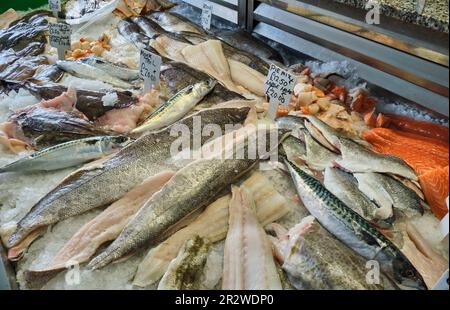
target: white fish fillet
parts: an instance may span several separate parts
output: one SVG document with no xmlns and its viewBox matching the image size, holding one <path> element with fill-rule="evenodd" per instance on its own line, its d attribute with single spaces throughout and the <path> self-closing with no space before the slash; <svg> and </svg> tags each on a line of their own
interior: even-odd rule
<svg viewBox="0 0 450 310">
<path fill-rule="evenodd" d="M 212 76 L 223 84 L 227 88 L 238 93 L 242 93 L 233 82 L 231 76 L 229 64 L 223 52 L 221 41 L 215 40 L 209 40 L 200 44 L 186 47 L 181 51 L 186 63 L 191 66 Z"/>
<path fill-rule="evenodd" d="M 185 241 L 197 235 L 207 239 L 213 243 L 224 239 L 228 229 L 228 216 L 229 218 L 228 206 L 231 196 L 227 195 L 218 199 L 213 203 L 207 207 L 205 211 L 191 224 L 174 234 L 156 247 L 150 250 L 138 268 L 133 284 L 138 286 L 145 287 L 157 282 L 163 275 L 167 269 L 169 264 L 177 255 Z M 279 219 L 288 213 L 289 209 L 286 199 L 277 192 L 273 187 L 270 181 L 260 173 L 254 173 L 251 177 L 244 181 L 243 183 L 252 193 L 256 203 L 256 212 L 258 219 L 262 225 L 266 225 Z"/>
<path fill-rule="evenodd" d="M 182 50 L 191 45 L 170 38 L 164 35 L 162 35 L 150 41 L 150 46 L 154 48 L 161 56 L 172 59 L 172 60 L 182 62 L 186 62 L 182 53 L 181 54 Z"/>
<path fill-rule="evenodd" d="M 276 267 L 272 253 L 271 244 L 264 230 L 258 221 L 255 210 L 255 204 L 250 192 L 244 186 L 240 188 L 232 186 L 232 198 L 229 205 L 229 228 L 225 242 L 224 259 L 224 265 L 222 285 L 222 289 L 229 290 L 260 290 L 275 289 L 282 290 L 282 285 Z"/>
<path fill-rule="evenodd" d="M 407 224 L 406 227 L 401 227 L 400 230 L 403 235 L 404 244 L 401 250 L 419 272 L 423 278 L 428 288 L 432 289 L 445 271 L 448 269 L 448 262 L 428 244 L 412 224 Z"/>
<path fill-rule="evenodd" d="M 64 268 L 69 261 L 74 261 L 81 263 L 88 261 L 98 248 L 100 246 L 107 241 L 114 240 L 120 233 L 129 220 L 151 196 L 161 188 L 175 173 L 171 171 L 166 171 L 149 178 L 128 192 L 124 197 L 113 204 L 92 220 L 79 229 L 77 233 L 70 239 L 58 253 L 50 264 L 45 270 Z"/>
<path fill-rule="evenodd" d="M 228 59 L 229 67 L 230 67 L 231 77 L 234 83 L 243 87 L 248 90 L 252 93 L 258 96 L 263 97 L 265 96 L 264 85 L 266 77 L 262 74 L 241 62 L 230 59 Z"/>
</svg>

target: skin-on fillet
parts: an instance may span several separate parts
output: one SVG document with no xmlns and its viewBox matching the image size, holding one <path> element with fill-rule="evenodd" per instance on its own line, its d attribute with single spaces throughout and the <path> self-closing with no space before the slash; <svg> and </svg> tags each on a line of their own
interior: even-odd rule
<svg viewBox="0 0 450 310">
<path fill-rule="evenodd" d="M 185 62 L 184 55 L 183 57 L 182 50 L 190 45 L 185 43 L 172 39 L 164 35 L 162 35 L 150 41 L 150 46 L 154 48 L 161 56 L 169 58 L 175 61 Z"/>
<path fill-rule="evenodd" d="M 224 239 L 228 229 L 228 220 L 229 216 L 228 207 L 232 195 L 227 195 L 218 199 L 210 205 L 205 210 L 193 223 L 174 234 L 155 248 L 151 249 L 139 266 L 133 284 L 142 287 L 148 286 L 158 281 L 166 271 L 171 260 L 174 259 L 185 241 L 197 235 L 212 242 L 216 242 Z M 244 185 L 251 191 L 255 200 L 257 217 L 263 226 L 279 219 L 289 212 L 286 200 L 273 187 L 270 181 L 265 177 L 259 173 L 254 173 L 251 177 L 244 181 Z"/>
<path fill-rule="evenodd" d="M 256 215 L 255 208 L 255 203 L 251 194 L 244 186 L 240 188 L 232 186 L 232 196 L 229 207 L 229 228 L 225 242 L 224 259 L 224 268 L 222 285 L 222 289 L 229 290 L 253 290 L 282 289 L 280 280 L 274 260 L 270 242 Z"/>
<path fill-rule="evenodd" d="M 266 78 L 264 75 L 241 62 L 230 59 L 228 59 L 230 70 L 231 77 L 234 83 L 242 86 L 248 90 L 252 93 L 258 96 L 265 97 L 264 84 Z"/>
<path fill-rule="evenodd" d="M 217 40 L 210 40 L 197 45 L 185 47 L 181 52 L 187 64 L 214 77 L 230 90 L 241 94 L 241 92 L 232 81 L 229 63 L 224 55 L 221 42 Z"/>
<path fill-rule="evenodd" d="M 66 268 L 70 262 L 76 262 L 80 264 L 87 262 L 95 253 L 98 248 L 104 243 L 115 239 L 120 233 L 125 226 L 140 208 L 155 192 L 159 191 L 162 187 L 175 173 L 171 171 L 165 171 L 149 178 L 131 190 L 121 199 L 114 203 L 92 220 L 79 229 L 75 235 L 70 239 L 56 255 L 48 267 L 41 270 L 33 270 L 27 271 L 27 278 L 31 281 L 37 278 L 41 275 L 52 273 L 52 271 L 62 270 Z M 37 284 L 35 283 L 28 283 L 31 285 Z"/>
</svg>

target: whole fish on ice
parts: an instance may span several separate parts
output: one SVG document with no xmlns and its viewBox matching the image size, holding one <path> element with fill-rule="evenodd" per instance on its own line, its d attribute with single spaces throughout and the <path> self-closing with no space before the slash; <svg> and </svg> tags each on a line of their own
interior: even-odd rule
<svg viewBox="0 0 450 310">
<path fill-rule="evenodd" d="M 378 283 L 369 284 L 366 279 L 367 273 L 366 264 L 366 260 L 354 252 L 335 238 L 319 224 L 315 218 L 311 216 L 307 216 L 301 220 L 301 222 L 293 227 L 288 231 L 280 225 L 275 223 L 268 225 L 267 229 L 274 232 L 276 236 L 271 239 L 275 249 L 275 255 L 282 265 L 283 270 L 286 272 L 291 284 L 300 290 L 376 290 L 383 289 L 383 280 Z"/>
<path fill-rule="evenodd" d="M 143 245 L 155 243 L 165 231 L 200 208 L 205 207 L 224 189 L 236 181 L 256 165 L 261 157 L 267 156 L 267 152 L 253 155 L 247 153 L 252 146 L 250 138 L 242 140 L 238 139 L 226 146 L 223 152 L 213 153 L 211 157 L 206 157 L 192 162 L 178 171 L 174 177 L 140 209 L 134 218 L 124 229 L 121 234 L 106 250 L 91 261 L 88 265 L 93 269 L 99 269 L 120 258 L 136 250 Z M 270 139 L 268 135 L 278 134 L 282 136 L 284 133 L 277 130 L 265 128 L 261 129 L 254 129 L 255 138 L 263 135 L 266 145 L 266 150 Z M 230 149 L 232 157 L 228 158 Z"/>
<path fill-rule="evenodd" d="M 382 234 L 368 223 L 365 219 L 348 207 L 329 191 L 317 180 L 309 175 L 285 158 L 286 165 L 287 165 L 300 197 L 303 203 L 310 213 L 330 232 L 338 239 L 363 257 L 370 260 L 375 260 L 379 263 L 381 271 L 398 285 L 420 289 L 427 289 L 422 277 L 401 251 L 389 240 Z"/>
<path fill-rule="evenodd" d="M 145 131 L 154 131 L 170 125 L 177 121 L 187 114 L 191 110 L 215 87 L 216 81 L 210 79 L 210 80 L 203 81 L 187 87 L 179 92 L 156 110 L 138 127 L 132 130 L 131 134 L 141 133 Z"/>
<path fill-rule="evenodd" d="M 96 80 L 104 82 L 120 88 L 126 89 L 133 88 L 133 85 L 118 78 L 112 75 L 107 71 L 105 71 L 80 61 L 64 61 L 60 60 L 55 64 L 62 70 L 78 77 Z"/>
<path fill-rule="evenodd" d="M 39 151 L 0 168 L 0 173 L 9 172 L 49 171 L 66 168 L 79 165 L 102 157 L 113 153 L 131 142 L 130 138 L 123 136 L 100 136 L 71 141 L 64 143 Z"/>
<path fill-rule="evenodd" d="M 161 131 L 148 134 L 131 143 L 107 160 L 95 167 L 78 171 L 71 175 L 44 197 L 20 220 L 16 229 L 8 241 L 9 248 L 18 244 L 32 232 L 41 227 L 51 225 L 69 217 L 80 214 L 92 209 L 110 204 L 124 196 L 128 191 L 150 177 L 169 168 L 165 161 L 171 157 L 171 146 L 179 137 L 170 135 L 171 127 Z M 207 124 L 213 123 L 219 125 L 224 132 L 225 124 L 236 124 L 244 122 L 251 108 L 224 108 L 203 110 L 178 122 L 191 128 L 190 132 L 192 140 L 194 133 L 192 129 L 196 124 L 200 130 Z M 201 143 L 207 142 L 208 138 L 201 136 Z M 197 115 L 198 125 L 194 120 Z"/>
</svg>

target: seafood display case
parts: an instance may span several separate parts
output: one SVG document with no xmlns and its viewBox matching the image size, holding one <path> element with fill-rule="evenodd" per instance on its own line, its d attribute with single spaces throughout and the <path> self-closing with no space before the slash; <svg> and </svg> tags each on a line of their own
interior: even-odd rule
<svg viewBox="0 0 450 310">
<path fill-rule="evenodd" d="M 30 133 L 18 146 L 36 151 L 35 158 L 18 158 L 8 154 L 0 162 L 0 182 L 4 172 L 30 171 L 35 184 L 26 181 L 26 175 L 12 179 L 25 184 L 33 197 L 12 199 L 21 190 L 0 185 L 8 210 L 0 213 L 26 224 L 7 227 L 9 251 L 0 243 L 0 289 L 73 288 L 61 271 L 73 269 L 72 257 L 87 265 L 81 274 L 87 279 L 83 288 L 94 289 L 103 282 L 106 289 L 128 288 L 132 285 L 144 288 L 218 288 L 222 275 L 222 288 L 235 289 L 225 271 L 232 275 L 233 260 L 225 260 L 234 244 L 242 245 L 236 236 L 247 233 L 255 238 L 253 263 L 264 265 L 267 278 L 266 289 L 295 288 L 393 289 L 404 284 L 408 288 L 431 289 L 444 268 L 448 270 L 448 239 L 443 247 L 438 226 L 445 209 L 426 208 L 425 200 L 442 196 L 442 179 L 448 178 L 448 137 L 449 89 L 448 10 L 438 10 L 445 0 L 427 1 L 407 0 L 399 7 L 394 0 L 383 0 L 377 7 L 366 6 L 368 1 L 332 0 L 155 0 L 135 1 L 115 0 L 119 4 L 104 25 L 74 23 L 71 46 L 61 61 L 51 49 L 52 62 L 36 64 L 46 69 L 35 71 L 17 66 L 19 74 L 33 74 L 17 81 L 0 77 L 0 102 L 8 105 L 0 110 L 0 146 L 4 135 L 11 151 L 19 139 Z M 195 125 L 192 116 L 198 115 L 225 128 L 228 123 L 242 125 L 266 117 L 268 104 L 263 84 L 272 62 L 299 77 L 290 97 L 297 104 L 291 111 L 280 106 L 276 112 L 281 131 L 301 128 L 299 135 L 281 142 L 283 167 L 257 171 L 244 180 L 241 174 L 255 168 L 259 161 L 206 164 L 200 160 L 187 163 L 167 160 L 174 140 L 167 133 L 173 124 Z M 365 269 L 349 267 L 368 258 L 350 246 L 339 244 L 339 222 L 349 221 L 343 232 L 361 243 L 367 253 L 378 249 L 353 231 L 356 227 L 387 248 L 385 264 L 403 268 L 384 278 L 381 285 L 373 287 L 363 281 Z M 137 53 L 144 48 L 161 57 L 161 87 L 145 95 L 139 71 L 143 57 Z M 295 265 L 304 255 L 318 270 L 333 265 L 337 256 L 349 276 L 324 272 L 324 279 L 309 282 L 298 275 L 311 268 Z M 302 241 L 306 250 L 288 262 L 300 270 L 283 273 L 284 247 L 297 245 L 287 242 L 289 234 Z M 326 228 L 310 206 L 285 217 L 304 199 L 325 212 L 336 212 L 341 218 Z M 396 221 L 397 210 L 405 224 L 414 217 L 414 225 L 402 227 L 400 238 L 409 253 L 403 253 L 396 236 L 386 237 Z M 39 111 L 61 108 L 61 115 L 35 113 L 29 122 L 27 105 L 15 105 L 13 101 L 22 96 Z M 200 283 L 177 283 L 172 274 L 192 268 Z M 212 31 L 200 27 L 201 14 L 205 3 L 212 5 Z M 23 126 L 23 135 L 8 139 L 5 123 Z M 45 5 L 49 1 L 19 1 L 16 10 Z M 163 236 L 168 239 L 145 252 L 143 239 L 159 240 Z M 53 135 L 61 123 L 71 125 L 68 136 Z M 143 2 L 150 7 L 144 15 L 133 11 Z M 55 227 L 50 236 L 40 229 L 48 227 L 46 215 Z M 15 210 L 10 205 L 24 203 L 31 211 Z M 185 182 L 195 175 L 207 190 L 199 189 L 196 182 Z M 65 156 L 50 163 L 45 157 L 41 163 L 38 156 Z M 67 217 L 56 209 L 59 205 L 71 208 Z M 94 189 L 107 185 L 112 187 L 107 194 Z M 122 267 L 110 263 L 123 258 L 128 259 Z M 263 244 L 269 234 L 274 251 Z M 367 109 L 352 110 L 356 100 Z M 42 192 L 34 189 L 38 182 L 46 183 Z M 82 152 L 93 153 L 88 159 L 76 157 Z M 360 210 L 346 208 L 346 204 L 362 205 Z M 77 186 L 83 186 L 83 196 L 77 195 Z M 0 4 L 0 14 L 11 6 Z M 422 157 L 432 156 L 437 155 L 424 164 Z M 183 210 L 173 211 L 182 200 Z M 237 235 L 225 236 L 232 227 Z M 332 124 L 345 134 L 337 135 Z M 171 3 L 182 4 L 183 8 L 172 7 Z M 390 217 L 381 213 L 391 208 Z M 34 245 L 28 258 L 23 255 Z M 67 221 L 67 229 L 58 224 Z M 222 102 L 234 103 L 224 108 Z M 129 242 L 127 235 L 137 237 Z M 47 184 L 46 173 L 52 176 Z M 131 250 L 138 254 L 128 257 Z"/>
<path fill-rule="evenodd" d="M 365 8 L 365 1 L 273 0 L 248 0 L 247 30 L 268 38 L 322 61 L 347 61 L 356 68 L 358 73 L 364 80 L 448 117 L 449 76 L 448 27 L 448 15 L 441 17 L 440 21 L 431 20 L 414 11 L 417 0 L 409 0 L 404 2 L 414 4 L 413 9 L 409 8 L 408 14 L 389 14 L 390 8 L 381 7 L 378 25 L 366 22 L 366 17 L 374 7 Z M 439 4 L 446 6 L 446 1 L 428 1 L 426 5 L 431 6 L 432 14 L 445 14 L 445 10 L 439 9 Z M 387 3 L 392 2 L 393 11 L 397 5 L 394 1 L 382 1 Z"/>
</svg>

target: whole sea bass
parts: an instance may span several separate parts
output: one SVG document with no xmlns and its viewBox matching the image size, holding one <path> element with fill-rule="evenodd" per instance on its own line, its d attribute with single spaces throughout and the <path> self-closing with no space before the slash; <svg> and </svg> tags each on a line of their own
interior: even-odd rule
<svg viewBox="0 0 450 310">
<path fill-rule="evenodd" d="M 19 222 L 17 228 L 8 241 L 8 247 L 14 246 L 21 242 L 25 237 L 38 228 L 54 224 L 62 220 L 85 212 L 94 208 L 110 204 L 123 196 L 131 189 L 149 177 L 170 168 L 165 161 L 171 157 L 170 151 L 172 143 L 181 138 L 171 135 L 171 128 L 170 128 L 143 136 L 120 151 L 111 158 L 103 162 L 100 166 L 86 170 L 80 170 L 67 178 L 53 190 L 41 199 Z M 200 129 L 209 124 L 215 124 L 220 126 L 223 133 L 227 124 L 243 124 L 250 110 L 247 106 L 242 108 L 223 108 L 203 110 L 178 122 L 192 129 L 198 119 L 198 125 Z M 211 138 L 202 136 L 202 143 Z M 194 130 L 190 130 L 191 142 L 194 134 Z"/>
<path fill-rule="evenodd" d="M 427 289 L 422 277 L 399 249 L 381 233 L 373 227 L 363 218 L 344 204 L 330 192 L 318 181 L 306 173 L 290 161 L 285 158 L 285 162 L 295 183 L 298 193 L 305 206 L 312 215 L 331 233 L 338 239 L 363 257 L 369 260 L 375 260 L 379 263 L 381 271 L 398 285 L 420 289 Z"/>
<path fill-rule="evenodd" d="M 153 244 L 158 241 L 163 233 L 176 224 L 196 211 L 212 202 L 220 192 L 235 182 L 258 163 L 261 152 L 256 156 L 250 156 L 251 139 L 246 139 L 242 141 L 238 140 L 224 146 L 230 150 L 233 146 L 233 157 L 228 156 L 217 155 L 210 158 L 203 158 L 192 162 L 177 172 L 170 181 L 166 183 L 162 189 L 151 197 L 127 225 L 119 236 L 106 250 L 91 261 L 88 266 L 93 269 L 99 269 L 147 244 Z M 267 145 L 270 139 L 268 135 L 274 132 L 272 130 L 258 131 L 258 137 L 262 134 Z M 240 156 L 242 150 L 245 156 Z M 277 134 L 283 133 L 277 131 Z"/>
<path fill-rule="evenodd" d="M 134 69 L 129 68 L 124 65 L 120 65 L 112 63 L 102 58 L 90 55 L 92 56 L 85 57 L 80 59 L 80 62 L 87 64 L 91 66 L 107 72 L 112 76 L 127 81 L 131 81 L 139 79 L 139 71 Z"/>
<path fill-rule="evenodd" d="M 143 124 L 131 131 L 131 134 L 141 133 L 145 131 L 154 131 L 170 125 L 177 121 L 187 114 L 191 110 L 209 93 L 210 93 L 217 83 L 215 80 L 205 80 L 189 86 L 179 92 L 156 110 L 145 120 Z"/>
<path fill-rule="evenodd" d="M 111 154 L 131 142 L 130 138 L 123 136 L 100 136 L 71 141 L 54 146 L 32 154 L 0 168 L 0 173 L 7 172 L 49 171 L 66 168 L 79 165 L 92 160 Z"/>
</svg>

